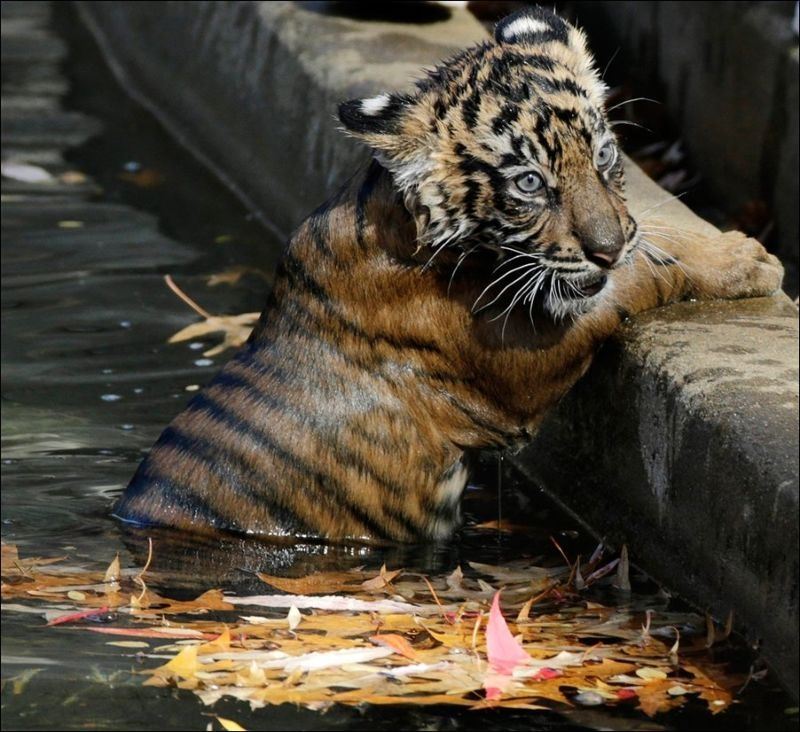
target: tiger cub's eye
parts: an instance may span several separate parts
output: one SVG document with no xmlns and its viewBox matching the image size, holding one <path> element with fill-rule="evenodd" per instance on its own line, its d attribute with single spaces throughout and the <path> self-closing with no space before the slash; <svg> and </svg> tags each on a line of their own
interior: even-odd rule
<svg viewBox="0 0 800 732">
<path fill-rule="evenodd" d="M 598 169 L 604 170 L 610 167 L 616 160 L 617 155 L 616 148 L 611 141 L 607 141 L 600 147 L 595 156 Z"/>
<path fill-rule="evenodd" d="M 515 184 L 519 190 L 527 194 L 535 193 L 543 187 L 544 183 L 540 175 L 534 172 L 528 172 L 518 176 L 515 180 Z"/>
</svg>

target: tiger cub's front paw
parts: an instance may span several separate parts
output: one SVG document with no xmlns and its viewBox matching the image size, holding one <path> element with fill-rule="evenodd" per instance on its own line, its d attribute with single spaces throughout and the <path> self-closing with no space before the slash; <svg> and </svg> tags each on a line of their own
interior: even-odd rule
<svg viewBox="0 0 800 732">
<path fill-rule="evenodd" d="M 757 241 L 739 232 L 729 232 L 710 242 L 703 250 L 703 256 L 693 263 L 690 274 L 692 295 L 705 299 L 732 299 L 770 296 L 779 291 L 783 280 L 784 270 L 780 261 L 772 255 Z"/>
</svg>

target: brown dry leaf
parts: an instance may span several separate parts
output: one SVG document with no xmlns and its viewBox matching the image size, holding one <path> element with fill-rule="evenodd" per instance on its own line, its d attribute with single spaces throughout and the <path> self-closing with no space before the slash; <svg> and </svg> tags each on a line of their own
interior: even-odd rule
<svg viewBox="0 0 800 732">
<path fill-rule="evenodd" d="M 118 583 L 120 579 L 121 573 L 119 555 L 118 552 L 107 569 L 104 576 L 104 582 L 109 583 Z"/>
<path fill-rule="evenodd" d="M 361 589 L 361 577 L 357 574 L 345 572 L 321 572 L 299 578 L 291 578 L 277 577 L 262 573 L 257 573 L 258 578 L 273 587 L 286 593 L 294 595 L 304 595 L 329 594 L 341 592 L 355 592 Z"/>
<path fill-rule="evenodd" d="M 665 679 L 660 681 L 655 681 L 638 688 L 636 692 L 638 699 L 638 708 L 651 717 L 659 713 L 663 713 L 675 708 L 682 706 L 685 701 L 682 696 L 669 695 L 669 690 L 675 686 L 675 680 Z"/>
<path fill-rule="evenodd" d="M 122 172 L 117 175 L 119 179 L 132 184 L 140 188 L 148 189 L 157 187 L 161 185 L 165 182 L 165 178 L 163 174 L 157 170 L 152 168 L 143 168 L 135 172 L 127 171 Z"/>
<path fill-rule="evenodd" d="M 532 530 L 529 525 L 522 524 L 518 524 L 509 519 L 503 518 L 495 519 L 472 525 L 469 528 L 474 530 L 499 532 L 513 534 L 529 534 Z"/>
<path fill-rule="evenodd" d="M 149 590 L 145 591 L 143 598 L 139 602 L 139 607 L 134 610 L 134 617 L 148 616 L 159 617 L 165 614 L 200 614 L 210 611 L 225 611 L 234 609 L 233 605 L 226 601 L 221 590 L 214 589 L 205 592 L 194 600 L 180 601 L 164 598 Z"/>
<path fill-rule="evenodd" d="M 246 342 L 260 316 L 259 312 L 252 312 L 237 315 L 223 316 L 209 316 L 202 322 L 189 325 L 174 334 L 168 339 L 169 343 L 198 339 L 212 333 L 223 332 L 224 336 L 222 343 L 202 353 L 207 357 L 217 355 L 229 348 L 237 348 Z"/>
<path fill-rule="evenodd" d="M 63 561 L 67 557 L 46 558 L 36 557 L 20 558 L 18 552 L 16 545 L 10 544 L 3 542 L 1 546 L 1 569 L 3 577 L 8 573 L 12 575 L 20 575 L 35 567 L 49 565 Z"/>
<path fill-rule="evenodd" d="M 362 589 L 368 592 L 373 592 L 384 589 L 397 577 L 404 571 L 401 569 L 399 570 L 387 571 L 385 563 L 381 568 L 379 574 L 375 577 L 361 583 Z"/>
<path fill-rule="evenodd" d="M 378 634 L 370 638 L 370 641 L 375 644 L 390 648 L 400 655 L 413 660 L 417 660 L 417 654 L 414 649 L 406 638 L 397 634 Z"/>
<path fill-rule="evenodd" d="M 200 306 L 191 298 L 175 283 L 170 275 L 165 275 L 164 280 L 167 285 L 175 294 L 204 319 L 202 323 L 194 323 L 180 330 L 168 339 L 169 343 L 184 341 L 202 337 L 210 333 L 223 332 L 224 338 L 222 343 L 204 352 L 203 356 L 211 356 L 219 354 L 229 348 L 237 348 L 246 342 L 253 328 L 258 321 L 260 313 L 249 313 L 227 316 L 213 316 Z"/>
<path fill-rule="evenodd" d="M 683 668 L 694 677 L 690 688 L 698 690 L 700 698 L 706 701 L 712 714 L 717 714 L 727 708 L 733 701 L 733 690 L 742 686 L 746 679 L 742 675 L 729 676 L 722 670 L 710 664 L 703 669 L 695 664 L 683 664 Z"/>
<path fill-rule="evenodd" d="M 212 275 L 208 278 L 207 285 L 212 287 L 222 284 L 233 285 L 237 284 L 242 277 L 248 274 L 252 274 L 258 276 L 267 281 L 270 279 L 269 275 L 263 270 L 251 267 L 243 266 L 236 266 L 224 272 Z"/>
</svg>

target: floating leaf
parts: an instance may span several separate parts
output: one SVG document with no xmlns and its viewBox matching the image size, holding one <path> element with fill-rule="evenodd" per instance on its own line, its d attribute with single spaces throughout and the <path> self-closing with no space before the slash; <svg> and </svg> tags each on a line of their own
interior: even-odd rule
<svg viewBox="0 0 800 732">
<path fill-rule="evenodd" d="M 216 355 L 224 351 L 228 348 L 237 348 L 246 342 L 253 328 L 258 321 L 260 313 L 256 312 L 227 316 L 213 316 L 201 307 L 177 286 L 168 274 L 163 278 L 170 289 L 205 320 L 200 323 L 195 323 L 187 326 L 171 336 L 167 341 L 171 343 L 196 339 L 211 333 L 222 332 L 224 335 L 222 343 L 204 352 L 203 355 L 207 357 Z"/>
<path fill-rule="evenodd" d="M 142 641 L 110 641 L 105 643 L 106 645 L 126 648 L 148 648 L 151 646 L 147 643 Z"/>
<path fill-rule="evenodd" d="M 52 183 L 56 180 L 48 171 L 38 166 L 24 163 L 9 161 L 3 161 L 1 165 L 1 172 L 3 177 L 27 183 Z"/>
<path fill-rule="evenodd" d="M 103 580 L 108 583 L 118 582 L 120 578 L 120 565 L 119 554 L 117 553 L 107 569 Z"/>
<path fill-rule="evenodd" d="M 499 602 L 500 591 L 494 595 L 486 630 L 486 640 L 488 660 L 493 669 L 500 673 L 510 674 L 518 664 L 530 662 L 530 657 L 523 649 L 520 644 L 511 633 L 500 609 Z"/>
<path fill-rule="evenodd" d="M 264 582 L 288 594 L 303 595 L 329 594 L 344 591 L 360 589 L 361 576 L 356 574 L 344 572 L 322 572 L 299 578 L 287 578 L 277 577 L 261 573 L 257 573 L 258 578 Z"/>
<path fill-rule="evenodd" d="M 299 610 L 293 605 L 292 605 L 287 615 L 288 627 L 290 631 L 294 631 L 298 626 L 303 618 L 303 617 Z"/>
<path fill-rule="evenodd" d="M 197 656 L 198 650 L 197 646 L 192 645 L 184 648 L 172 659 L 165 665 L 164 670 L 171 674 L 185 678 L 192 678 L 196 673 L 198 669 L 198 661 Z"/>
<path fill-rule="evenodd" d="M 362 582 L 362 589 L 371 592 L 383 589 L 389 585 L 392 581 L 394 579 L 402 573 L 402 570 L 387 571 L 385 563 L 376 577 Z"/>
<path fill-rule="evenodd" d="M 406 638 L 400 635 L 394 634 L 381 634 L 370 637 L 370 641 L 375 644 L 389 648 L 401 655 L 412 660 L 417 660 L 417 655 L 413 648 Z"/>
<path fill-rule="evenodd" d="M 215 717 L 224 730 L 228 732 L 246 732 L 245 728 L 241 726 L 234 721 L 225 718 L 219 717 Z"/>
</svg>

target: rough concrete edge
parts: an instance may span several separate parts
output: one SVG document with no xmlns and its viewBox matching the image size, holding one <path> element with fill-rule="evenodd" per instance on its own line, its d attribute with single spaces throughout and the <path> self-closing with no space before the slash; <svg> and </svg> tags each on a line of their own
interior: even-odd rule
<svg viewBox="0 0 800 732">
<path fill-rule="evenodd" d="M 114 72 L 128 92 L 154 114 L 159 120 L 176 138 L 205 164 L 242 199 L 246 206 L 255 212 L 266 225 L 275 230 L 254 199 L 237 183 L 235 179 L 198 148 L 185 126 L 171 116 L 167 114 L 143 92 L 116 57 L 111 43 L 105 37 L 102 31 L 86 11 L 83 3 L 78 3 L 82 19 L 88 26 L 99 43 Z M 683 228 L 705 234 L 718 233 L 716 229 L 695 215 L 678 201 L 674 200 L 634 166 L 630 166 L 628 174 L 629 179 L 636 184 L 632 186 L 645 195 L 645 200 L 632 201 L 632 208 L 641 210 L 647 205 L 663 205 L 662 212 L 673 219 L 679 219 Z M 790 302 L 787 297 L 778 298 L 784 306 Z M 671 580 L 667 584 L 675 585 Z"/>
</svg>

